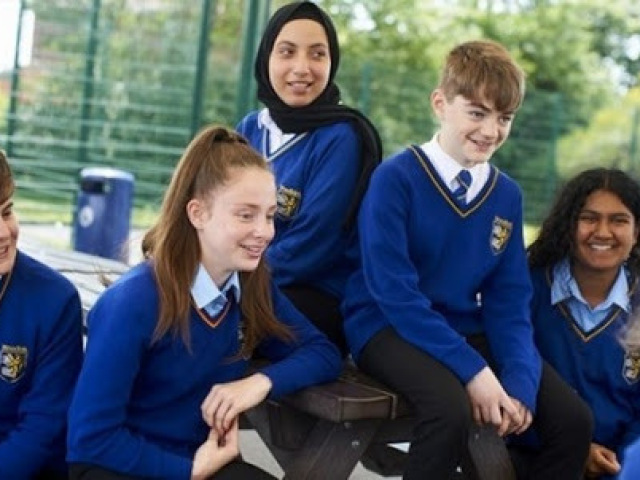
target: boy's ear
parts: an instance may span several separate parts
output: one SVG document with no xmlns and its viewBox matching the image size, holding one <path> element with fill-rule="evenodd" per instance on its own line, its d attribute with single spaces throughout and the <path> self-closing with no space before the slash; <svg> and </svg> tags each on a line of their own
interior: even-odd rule
<svg viewBox="0 0 640 480">
<path fill-rule="evenodd" d="M 201 229 L 205 221 L 208 211 L 206 207 L 200 199 L 196 199 L 194 198 L 189 201 L 186 206 L 186 213 L 188 217 L 190 222 L 196 230 Z"/>
<path fill-rule="evenodd" d="M 445 96 L 442 90 L 438 88 L 434 90 L 431 94 L 431 102 L 432 108 L 437 118 L 441 120 L 444 113 L 444 106 L 447 101 Z"/>
</svg>

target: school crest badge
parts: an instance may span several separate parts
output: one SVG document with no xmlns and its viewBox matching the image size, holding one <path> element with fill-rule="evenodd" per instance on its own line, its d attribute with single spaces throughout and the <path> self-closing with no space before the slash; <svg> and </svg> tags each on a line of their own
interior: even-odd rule
<svg viewBox="0 0 640 480">
<path fill-rule="evenodd" d="M 511 234 L 512 233 L 513 223 L 499 217 L 495 217 L 493 221 L 491 232 L 490 244 L 492 252 L 497 255 L 503 251 L 507 244 Z"/>
<path fill-rule="evenodd" d="M 623 368 L 623 376 L 626 381 L 630 384 L 636 383 L 640 378 L 640 352 L 626 352 L 624 359 Z"/>
<path fill-rule="evenodd" d="M 2 345 L 0 353 L 1 357 L 0 373 L 0 377 L 4 380 L 10 383 L 14 383 L 18 381 L 26 371 L 28 352 L 27 347 L 20 346 Z"/>
<path fill-rule="evenodd" d="M 288 221 L 294 217 L 299 207 L 301 199 L 301 192 L 284 186 L 280 186 L 277 192 L 277 216 Z"/>
</svg>

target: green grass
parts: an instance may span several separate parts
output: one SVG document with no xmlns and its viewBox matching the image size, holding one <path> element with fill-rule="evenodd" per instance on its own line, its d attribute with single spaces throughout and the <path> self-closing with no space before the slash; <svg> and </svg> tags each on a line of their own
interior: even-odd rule
<svg viewBox="0 0 640 480">
<path fill-rule="evenodd" d="M 45 203 L 28 198 L 21 197 L 18 193 L 14 198 L 14 208 L 17 213 L 19 220 L 24 223 L 49 224 L 61 223 L 64 225 L 71 225 L 73 221 L 73 211 L 75 206 L 71 205 L 66 202 L 58 203 Z M 148 228 L 155 220 L 158 214 L 157 210 L 148 206 L 134 207 L 131 216 L 131 226 L 137 228 Z"/>
</svg>

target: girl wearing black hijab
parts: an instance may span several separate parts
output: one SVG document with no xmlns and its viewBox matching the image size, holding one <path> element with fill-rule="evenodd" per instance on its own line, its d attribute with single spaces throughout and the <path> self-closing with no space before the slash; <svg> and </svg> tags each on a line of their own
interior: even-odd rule
<svg viewBox="0 0 640 480">
<path fill-rule="evenodd" d="M 287 4 L 275 12 L 265 29 L 255 62 L 255 75 L 258 86 L 258 98 L 267 108 L 249 114 L 236 127 L 268 160 L 275 175 L 278 189 L 278 208 L 275 220 L 276 235 L 266 253 L 275 281 L 299 309 L 322 330 L 346 354 L 340 307 L 346 280 L 353 270 L 358 257 L 358 242 L 355 227 L 358 208 L 372 172 L 381 159 L 382 149 L 377 131 L 368 119 L 358 111 L 341 104 L 339 88 L 334 82 L 340 59 L 337 35 L 332 22 L 325 12 L 312 2 L 305 1 Z"/>
</svg>

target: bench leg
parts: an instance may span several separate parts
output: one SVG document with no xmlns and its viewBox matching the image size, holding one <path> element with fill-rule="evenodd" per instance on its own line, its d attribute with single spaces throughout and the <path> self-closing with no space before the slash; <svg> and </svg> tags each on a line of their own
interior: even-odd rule
<svg viewBox="0 0 640 480">
<path fill-rule="evenodd" d="M 285 466 L 292 462 L 295 455 L 295 451 L 284 447 L 276 441 L 275 443 L 272 438 L 271 421 L 268 402 L 264 402 L 246 412 L 243 415 L 258 434 L 277 462 L 281 467 Z M 276 440 L 279 434 L 276 432 Z"/>
<path fill-rule="evenodd" d="M 324 480 L 328 479 L 347 480 L 381 424 L 381 420 L 360 420 L 352 422 L 336 423 L 325 420 L 318 420 L 301 449 L 297 451 L 295 460 L 285 468 L 285 480 Z"/>
<path fill-rule="evenodd" d="M 378 419 L 338 423 L 307 416 L 311 423 L 300 421 L 300 412 L 295 412 L 297 422 L 273 423 L 273 412 L 269 413 L 269 405 L 264 403 L 245 414 L 284 471 L 286 480 L 347 480 L 383 421 Z M 273 440 L 278 439 L 299 439 L 295 449 L 285 448 Z M 278 404 L 280 418 L 284 417 L 289 408 Z M 286 429 L 286 432 L 276 431 Z"/>
</svg>

